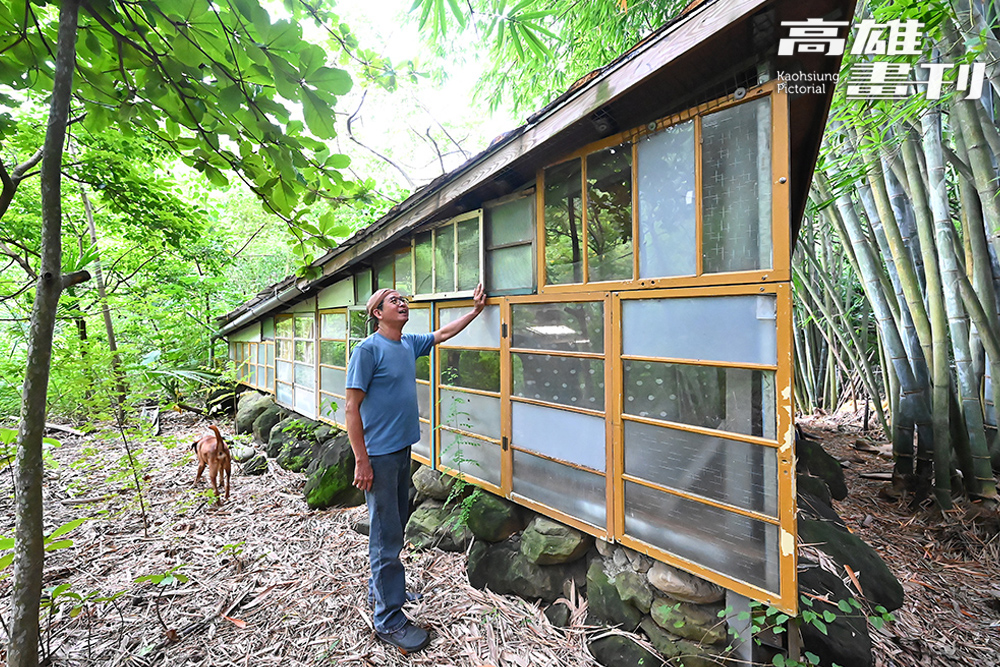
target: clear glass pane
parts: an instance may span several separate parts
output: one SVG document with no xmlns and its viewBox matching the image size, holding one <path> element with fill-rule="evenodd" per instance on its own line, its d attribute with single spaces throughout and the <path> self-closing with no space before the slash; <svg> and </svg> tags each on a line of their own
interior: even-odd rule
<svg viewBox="0 0 1000 667">
<path fill-rule="evenodd" d="M 582 220 L 583 208 L 581 187 L 582 175 L 581 160 L 575 159 L 545 170 L 545 187 L 544 200 L 546 278 L 547 284 L 583 283 L 582 263 L 582 249 L 583 237 Z"/>
<path fill-rule="evenodd" d="M 301 414 L 311 418 L 315 416 L 316 408 L 315 404 L 316 396 L 314 391 L 304 389 L 298 386 L 294 387 L 294 409 Z"/>
<path fill-rule="evenodd" d="M 629 421 L 624 421 L 625 472 L 629 474 L 670 488 L 777 517 L 777 451 L 773 448 L 717 437 Z"/>
<path fill-rule="evenodd" d="M 368 268 L 354 275 L 354 304 L 364 304 L 373 292 L 372 287 L 372 271 Z"/>
<path fill-rule="evenodd" d="M 265 387 L 269 389 L 274 386 L 274 369 L 270 366 L 266 368 L 266 383 Z"/>
<path fill-rule="evenodd" d="M 487 275 L 486 279 L 488 292 L 493 293 L 501 291 L 521 289 L 534 289 L 533 270 L 534 250 L 531 244 L 496 249 L 487 252 Z"/>
<path fill-rule="evenodd" d="M 431 392 L 429 384 L 423 384 L 418 382 L 416 388 L 418 404 L 418 413 L 420 418 L 426 419 L 430 420 L 431 396 Z"/>
<path fill-rule="evenodd" d="M 486 209 L 485 214 L 485 222 L 487 247 L 530 241 L 534 239 L 534 219 L 535 197 L 529 196 L 504 203 L 504 204 Z"/>
<path fill-rule="evenodd" d="M 294 324 L 295 338 L 301 338 L 310 339 L 314 337 L 314 317 L 308 316 L 296 315 L 294 318 Z"/>
<path fill-rule="evenodd" d="M 515 304 L 511 305 L 513 337 L 511 346 L 518 348 L 595 353 L 604 353 L 604 325 L 603 302 L 576 302 L 571 303 Z"/>
<path fill-rule="evenodd" d="M 521 397 L 595 410 L 604 410 L 605 385 L 603 360 L 586 359 L 548 355 L 515 353 L 512 360 L 513 372 L 513 394 Z"/>
<path fill-rule="evenodd" d="M 702 237 L 703 271 L 707 273 L 759 269 L 771 267 L 771 193 L 770 98 L 766 97 L 727 109 L 702 117 Z"/>
<path fill-rule="evenodd" d="M 279 381 L 290 383 L 293 381 L 293 364 L 289 362 L 278 360 L 277 363 L 277 377 Z"/>
<path fill-rule="evenodd" d="M 412 443 L 412 451 L 422 456 L 426 459 L 430 460 L 430 436 L 431 430 L 428 423 L 421 421 L 420 424 L 420 440 L 416 443 Z"/>
<path fill-rule="evenodd" d="M 588 256 L 588 281 L 624 280 L 633 278 L 632 219 L 632 155 L 631 144 L 626 144 L 587 155 Z"/>
<path fill-rule="evenodd" d="M 321 316 L 321 338 L 342 339 L 346 339 L 347 335 L 346 312 L 339 312 L 337 313 L 323 313 Z"/>
<path fill-rule="evenodd" d="M 295 340 L 295 361 L 311 364 L 314 364 L 314 344 L 312 341 L 304 340 Z"/>
<path fill-rule="evenodd" d="M 625 531 L 629 535 L 693 562 L 772 592 L 779 591 L 779 572 L 780 556 L 777 526 L 687 499 L 660 492 L 632 482 L 625 482 Z"/>
<path fill-rule="evenodd" d="M 774 295 L 741 295 L 737 296 L 690 297 L 653 300 L 622 300 L 622 315 L 623 354 L 630 355 L 727 362 L 777 365 L 776 320 L 776 299 Z"/>
<path fill-rule="evenodd" d="M 295 363 L 295 384 L 301 386 L 312 389 L 315 388 L 315 374 L 316 370 L 314 366 L 299 363 Z"/>
<path fill-rule="evenodd" d="M 363 339 L 368 335 L 367 314 L 365 310 L 351 310 L 349 314 L 350 336 L 353 339 Z"/>
<path fill-rule="evenodd" d="M 275 321 L 276 323 L 276 333 L 277 337 L 286 338 L 291 338 L 293 335 L 293 320 L 292 316 L 278 316 Z"/>
<path fill-rule="evenodd" d="M 346 366 L 346 342 L 342 341 L 327 341 L 325 340 L 320 342 L 321 358 L 321 364 L 333 365 L 342 367 Z"/>
<path fill-rule="evenodd" d="M 455 230 L 453 225 L 447 225 L 435 230 L 434 262 L 435 272 L 435 293 L 455 291 Z"/>
<path fill-rule="evenodd" d="M 376 269 L 376 284 L 375 289 L 388 288 L 393 290 L 395 286 L 394 257 L 390 255 L 379 262 Z"/>
<path fill-rule="evenodd" d="M 336 394 L 340 396 L 345 396 L 346 378 L 346 371 L 338 369 L 325 368 L 321 368 L 320 389 L 326 392 Z"/>
<path fill-rule="evenodd" d="M 320 415 L 343 426 L 346 426 L 345 400 L 320 392 Z"/>
<path fill-rule="evenodd" d="M 606 468 L 605 425 L 604 418 L 551 408 L 517 402 L 512 402 L 512 444 L 521 449 L 527 449 L 541 454 L 601 471 Z"/>
<path fill-rule="evenodd" d="M 439 352 L 441 356 L 441 373 L 440 384 L 494 392 L 500 392 L 500 351 L 468 350 L 463 350 L 440 348 Z"/>
<path fill-rule="evenodd" d="M 604 476 L 567 466 L 519 451 L 513 451 L 513 492 L 546 505 L 590 524 L 600 527 L 606 526 L 606 484 Z"/>
<path fill-rule="evenodd" d="M 294 355 L 293 341 L 289 339 L 277 339 L 277 354 L 280 359 L 292 359 Z"/>
<path fill-rule="evenodd" d="M 500 347 L 501 326 L 499 305 L 487 305 L 481 313 L 458 334 L 441 345 L 451 347 Z M 444 326 L 465 315 L 472 309 L 468 306 L 453 308 L 440 308 L 440 326 Z"/>
<path fill-rule="evenodd" d="M 458 271 L 457 290 L 473 290 L 480 281 L 480 269 L 479 222 L 478 218 L 457 222 L 458 246 Z"/>
<path fill-rule="evenodd" d="M 501 438 L 501 410 L 499 398 L 461 392 L 441 388 L 439 410 L 441 424 L 498 440 Z"/>
<path fill-rule="evenodd" d="M 441 463 L 449 468 L 458 470 L 467 475 L 481 479 L 499 486 L 501 474 L 501 449 L 499 445 L 460 434 L 454 433 L 445 429 L 439 430 L 441 446 L 440 457 Z"/>
<path fill-rule="evenodd" d="M 623 362 L 624 374 L 624 413 L 774 439 L 776 430 L 775 413 L 774 372 L 732 368 L 627 360 Z"/>
<path fill-rule="evenodd" d="M 412 272 L 412 256 L 410 251 L 406 251 L 408 252 L 395 254 L 395 289 L 403 295 L 413 295 Z"/>
<path fill-rule="evenodd" d="M 416 359 L 416 378 L 427 381 L 430 380 L 430 355 L 426 355 Z"/>
<path fill-rule="evenodd" d="M 284 384 L 278 381 L 276 389 L 276 394 L 277 402 L 287 406 L 291 406 L 293 401 L 292 386 L 289 384 Z M 279 378 L 280 376 L 280 370 L 279 372 Z"/>
<path fill-rule="evenodd" d="M 432 248 L 431 231 L 416 235 L 414 252 L 415 268 L 415 279 L 414 294 L 429 294 L 433 292 L 432 275 L 432 263 L 433 259 Z"/>
<path fill-rule="evenodd" d="M 638 142 L 639 232 L 639 275 L 643 278 L 670 276 L 695 275 L 697 270 L 696 206 L 694 132 L 694 120 L 667 128 Z"/>
</svg>

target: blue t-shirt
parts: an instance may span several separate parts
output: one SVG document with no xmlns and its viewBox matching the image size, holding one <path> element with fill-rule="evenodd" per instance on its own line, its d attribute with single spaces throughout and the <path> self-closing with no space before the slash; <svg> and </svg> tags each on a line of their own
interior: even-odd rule
<svg viewBox="0 0 1000 667">
<path fill-rule="evenodd" d="M 366 338 L 352 351 L 347 371 L 346 385 L 347 389 L 360 389 L 366 394 L 360 408 L 366 446 L 369 456 L 392 454 L 419 441 L 420 437 L 415 364 L 417 357 L 428 355 L 434 344 L 434 334 L 404 334 L 398 343 L 376 333 Z"/>
</svg>

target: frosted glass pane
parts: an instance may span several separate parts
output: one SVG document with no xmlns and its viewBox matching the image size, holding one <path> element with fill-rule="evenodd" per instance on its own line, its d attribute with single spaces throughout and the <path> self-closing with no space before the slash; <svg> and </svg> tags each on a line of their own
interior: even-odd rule
<svg viewBox="0 0 1000 667">
<path fill-rule="evenodd" d="M 605 420 L 599 417 L 517 402 L 512 403 L 512 428 L 513 444 L 518 447 L 604 472 L 606 462 L 605 439 Z"/>
<path fill-rule="evenodd" d="M 292 386 L 290 385 L 283 384 L 279 382 L 276 388 L 276 394 L 277 402 L 287 406 L 292 406 Z"/>
<path fill-rule="evenodd" d="M 531 244 L 496 249 L 487 252 L 487 290 L 492 293 L 505 290 L 524 289 L 530 289 L 534 287 L 533 274 L 533 268 L 534 250 Z"/>
<path fill-rule="evenodd" d="M 294 344 L 295 348 L 295 361 L 307 363 L 311 364 L 314 363 L 314 342 L 307 340 L 295 340 Z"/>
<path fill-rule="evenodd" d="M 588 259 L 588 281 L 624 280 L 633 278 L 632 223 L 632 155 L 631 144 L 624 144 L 587 155 Z"/>
<path fill-rule="evenodd" d="M 457 335 L 441 345 L 451 347 L 499 347 L 501 327 L 499 305 L 487 305 L 482 312 Z M 442 327 L 466 314 L 472 309 L 468 306 L 463 307 L 449 308 L 440 309 L 440 322 Z"/>
<path fill-rule="evenodd" d="M 266 367 L 266 383 L 265 387 L 269 389 L 274 386 L 274 371 L 272 367 Z"/>
<path fill-rule="evenodd" d="M 394 257 L 391 255 L 379 261 L 376 271 L 376 289 L 386 288 L 395 289 Z"/>
<path fill-rule="evenodd" d="M 544 202 L 546 279 L 548 284 L 583 283 L 582 262 L 582 246 L 583 240 L 582 219 L 583 207 L 581 190 L 582 186 L 581 160 L 575 159 L 547 169 L 544 176 L 545 182 Z"/>
<path fill-rule="evenodd" d="M 419 417 L 430 420 L 431 394 L 430 384 L 417 383 L 416 392 L 417 392 L 418 408 Z"/>
<path fill-rule="evenodd" d="M 546 505 L 590 524 L 601 527 L 606 526 L 606 482 L 604 476 L 567 466 L 519 451 L 513 451 L 513 492 Z"/>
<path fill-rule="evenodd" d="M 275 336 L 275 332 L 274 317 L 264 319 L 261 324 L 262 326 L 262 338 L 265 340 L 273 340 Z"/>
<path fill-rule="evenodd" d="M 455 290 L 455 232 L 453 224 L 436 229 L 434 250 L 435 292 L 450 292 Z"/>
<path fill-rule="evenodd" d="M 402 294 L 407 295 L 413 294 L 412 273 L 412 255 L 410 251 L 404 253 L 400 253 L 395 256 L 395 289 Z"/>
<path fill-rule="evenodd" d="M 458 245 L 457 250 L 458 275 L 457 290 L 473 290 L 480 281 L 480 267 L 479 222 L 478 218 L 457 222 Z"/>
<path fill-rule="evenodd" d="M 346 400 L 320 392 L 321 410 L 321 416 L 336 422 L 341 425 L 346 426 Z"/>
<path fill-rule="evenodd" d="M 536 354 L 525 354 L 515 353 L 512 360 L 513 368 L 513 392 L 516 396 L 596 410 L 603 410 L 605 393 L 604 372 L 604 361 L 598 360 Z"/>
<path fill-rule="evenodd" d="M 280 360 L 277 360 L 277 378 L 281 381 L 291 383 L 293 379 L 293 367 L 292 363 Z"/>
<path fill-rule="evenodd" d="M 247 383 L 251 385 L 256 385 L 256 365 L 247 365 Z"/>
<path fill-rule="evenodd" d="M 327 341 L 325 340 L 320 343 L 321 356 L 320 360 L 322 364 L 338 366 L 342 367 L 346 366 L 346 343 L 342 341 Z"/>
<path fill-rule="evenodd" d="M 310 316 L 295 315 L 294 320 L 294 328 L 295 338 L 313 338 L 314 334 L 314 318 Z"/>
<path fill-rule="evenodd" d="M 459 350 L 443 348 L 439 350 L 441 357 L 441 373 L 440 384 L 494 392 L 500 392 L 500 351 L 480 350 Z"/>
<path fill-rule="evenodd" d="M 420 423 L 420 440 L 416 443 L 412 443 L 412 451 L 421 455 L 428 460 L 430 459 L 430 432 L 431 432 L 429 424 L 422 421 Z"/>
<path fill-rule="evenodd" d="M 342 340 L 347 338 L 347 313 L 324 313 L 320 316 L 322 331 L 320 334 L 320 338 L 338 338 Z"/>
<path fill-rule="evenodd" d="M 706 567 L 773 592 L 779 590 L 779 547 L 777 526 L 687 499 L 667 494 L 630 482 L 625 482 L 625 530 L 626 534 Z"/>
<path fill-rule="evenodd" d="M 535 197 L 527 196 L 493 207 L 486 209 L 485 216 L 486 240 L 488 247 L 530 241 L 534 239 L 534 219 Z"/>
<path fill-rule="evenodd" d="M 441 389 L 439 411 L 441 424 L 495 439 L 501 439 L 501 426 L 500 399 L 492 397 Z"/>
<path fill-rule="evenodd" d="M 777 452 L 774 448 L 663 427 L 627 421 L 624 426 L 625 448 L 625 472 L 629 474 L 664 486 L 773 516 L 777 516 Z"/>
<path fill-rule="evenodd" d="M 639 229 L 639 273 L 642 278 L 689 275 L 696 274 L 696 227 L 694 121 L 687 121 L 641 140 L 638 145 Z"/>
<path fill-rule="evenodd" d="M 774 439 L 776 430 L 775 413 L 774 372 L 709 366 L 626 360 L 623 364 L 624 372 L 624 413 Z"/>
<path fill-rule="evenodd" d="M 430 309 L 426 308 L 415 308 L 411 307 L 409 310 L 409 316 L 404 331 L 408 333 L 427 333 L 431 331 Z"/>
<path fill-rule="evenodd" d="M 297 386 L 294 389 L 294 410 L 310 418 L 314 417 L 316 409 L 315 402 L 316 396 L 314 391 L 303 389 Z"/>
<path fill-rule="evenodd" d="M 415 281 L 414 294 L 428 294 L 432 292 L 432 258 L 431 232 L 427 232 L 416 236 L 414 252 L 415 270 Z"/>
<path fill-rule="evenodd" d="M 595 353 L 604 353 L 604 325 L 603 302 L 577 302 L 571 303 L 516 304 L 511 305 L 513 335 L 512 346 L 518 348 Z"/>
<path fill-rule="evenodd" d="M 499 445 L 485 441 L 454 433 L 445 429 L 439 430 L 441 446 L 440 459 L 442 464 L 465 474 L 479 478 L 499 486 L 501 474 L 501 449 Z"/>
<path fill-rule="evenodd" d="M 315 374 L 316 370 L 314 366 L 299 363 L 295 363 L 295 384 L 301 386 L 312 389 L 315 388 Z"/>
<path fill-rule="evenodd" d="M 337 369 L 321 367 L 321 384 L 320 389 L 327 392 L 331 392 L 342 396 L 346 395 L 345 386 L 346 388 L 346 371 Z"/>
<path fill-rule="evenodd" d="M 703 176 L 702 207 L 702 237 L 703 271 L 707 273 L 767 268 L 771 267 L 771 192 L 770 99 L 766 97 L 704 116 L 702 122 L 702 162 Z"/>
<path fill-rule="evenodd" d="M 353 276 L 354 290 L 354 303 L 360 305 L 365 304 L 367 300 L 373 292 L 372 288 L 372 273 L 370 269 L 364 269 Z"/>
<path fill-rule="evenodd" d="M 741 363 L 777 364 L 776 330 L 776 298 L 772 295 L 747 295 L 740 296 L 698 297 L 635 301 L 622 300 L 623 354 L 632 355 Z"/>
<path fill-rule="evenodd" d="M 271 343 L 265 346 L 266 354 L 266 363 L 269 365 L 273 365 L 275 360 L 274 351 L 274 347 Z"/>
</svg>

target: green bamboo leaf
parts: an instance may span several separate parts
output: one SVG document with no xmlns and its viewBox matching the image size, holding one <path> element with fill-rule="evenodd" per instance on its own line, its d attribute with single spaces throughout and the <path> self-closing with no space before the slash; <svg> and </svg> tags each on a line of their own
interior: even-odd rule
<svg viewBox="0 0 1000 667">
<path fill-rule="evenodd" d="M 54 551 L 65 548 L 72 547 L 74 543 L 72 540 L 60 540 L 55 542 L 47 543 L 45 547 L 45 551 L 49 552 Z"/>
<path fill-rule="evenodd" d="M 14 557 L 13 553 L 0 557 L 0 572 L 10 566 L 13 561 Z"/>
<path fill-rule="evenodd" d="M 88 517 L 83 517 L 63 524 L 56 528 L 46 539 L 46 541 L 52 540 L 68 533 L 91 519 Z"/>
<path fill-rule="evenodd" d="M 458 22 L 461 28 L 465 29 L 466 22 L 464 13 L 460 7 L 458 0 L 449 0 L 449 4 L 453 15 Z"/>
<path fill-rule="evenodd" d="M 15 542 L 13 538 L 4 538 L 0 540 L 0 550 L 6 550 L 13 549 L 15 545 Z"/>
</svg>

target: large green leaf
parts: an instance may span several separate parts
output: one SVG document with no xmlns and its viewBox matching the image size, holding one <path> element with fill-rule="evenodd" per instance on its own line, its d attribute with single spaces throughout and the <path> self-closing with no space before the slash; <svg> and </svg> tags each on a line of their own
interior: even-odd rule
<svg viewBox="0 0 1000 667">
<path fill-rule="evenodd" d="M 349 92 L 353 86 L 353 82 L 348 72 L 344 70 L 336 68 L 323 66 L 319 68 L 304 78 L 305 82 L 319 89 L 334 95 L 343 95 Z"/>
</svg>

